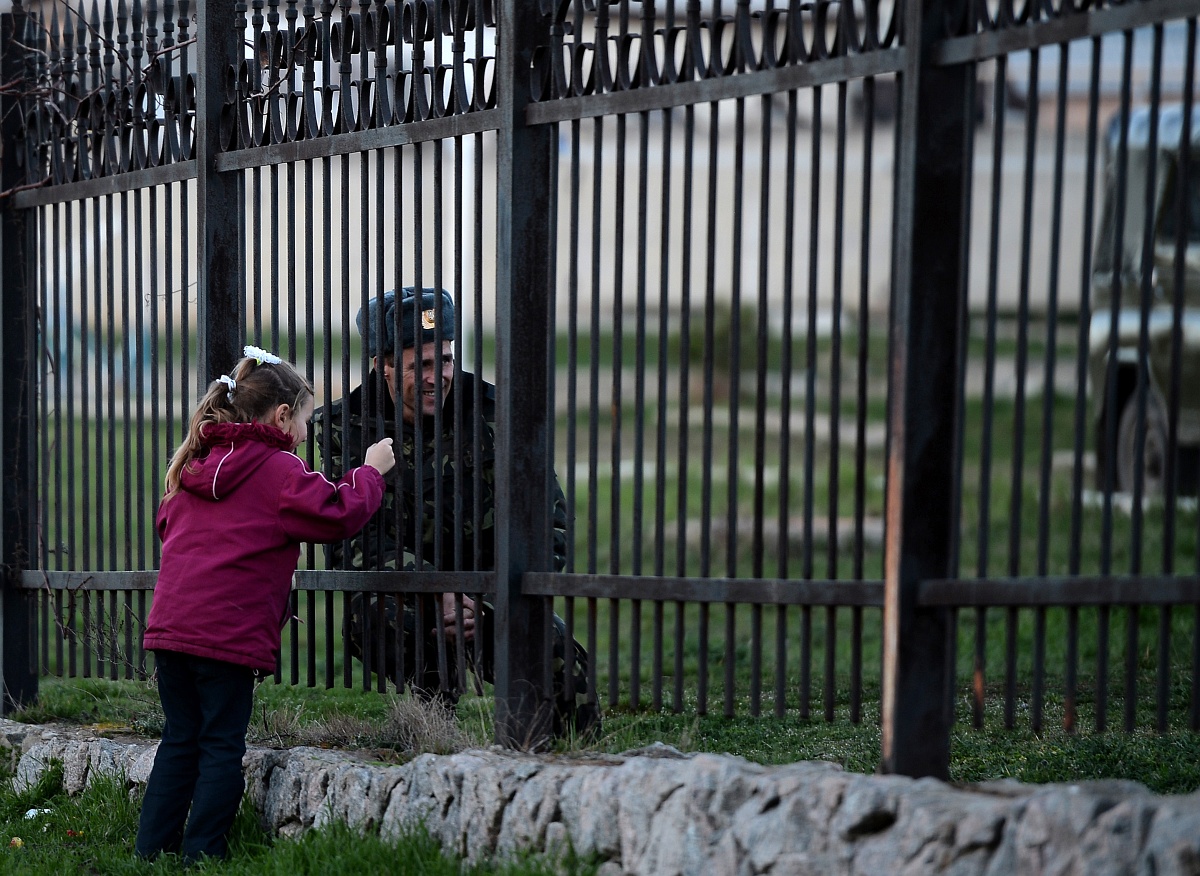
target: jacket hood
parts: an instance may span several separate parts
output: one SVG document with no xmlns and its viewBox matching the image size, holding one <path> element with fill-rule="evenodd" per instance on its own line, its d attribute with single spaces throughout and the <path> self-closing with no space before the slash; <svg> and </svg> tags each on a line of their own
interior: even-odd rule
<svg viewBox="0 0 1200 876">
<path fill-rule="evenodd" d="M 201 440 L 202 450 L 201 455 L 184 466 L 180 480 L 180 488 L 196 497 L 218 502 L 232 493 L 256 470 L 265 458 L 281 450 L 291 452 L 293 437 L 276 427 L 260 423 L 217 423 L 204 427 Z"/>
</svg>

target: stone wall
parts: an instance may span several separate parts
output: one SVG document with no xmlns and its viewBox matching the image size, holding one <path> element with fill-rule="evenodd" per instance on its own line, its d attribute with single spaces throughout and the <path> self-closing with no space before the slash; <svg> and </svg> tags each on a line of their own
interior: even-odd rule
<svg viewBox="0 0 1200 876">
<path fill-rule="evenodd" d="M 624 755 L 574 759 L 517 755 L 499 750 L 476 750 L 448 756 L 423 755 L 402 766 L 373 764 L 348 753 L 308 748 L 249 750 L 245 762 L 248 790 L 267 831 L 289 837 L 336 819 L 391 835 L 422 822 L 448 852 L 475 860 L 526 848 L 555 854 L 570 842 L 577 852 L 603 859 L 602 874 L 737 876 L 756 874 L 1130 874 L 1200 874 L 1200 794 L 1163 798 L 1130 781 L 1032 787 L 1008 782 L 961 788 L 935 781 L 847 773 L 822 761 L 767 768 L 734 757 L 703 754 L 685 756 L 664 745 Z M 156 746 L 144 741 L 124 741 L 0 720 L 0 735 L 17 761 L 16 782 L 30 784 L 52 760 L 64 763 L 66 790 L 77 794 L 97 775 L 122 775 L 132 786 L 146 782 Z"/>
</svg>

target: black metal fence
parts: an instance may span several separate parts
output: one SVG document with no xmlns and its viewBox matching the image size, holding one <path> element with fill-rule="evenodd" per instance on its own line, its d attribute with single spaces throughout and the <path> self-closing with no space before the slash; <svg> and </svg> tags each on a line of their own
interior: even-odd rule
<svg viewBox="0 0 1200 876">
<path fill-rule="evenodd" d="M 300 364 L 324 402 L 347 397 L 373 367 L 353 321 L 362 303 L 400 286 L 444 286 L 457 301 L 455 387 L 475 373 L 496 384 L 494 508 L 460 481 L 432 496 L 429 517 L 454 532 L 493 526 L 486 550 L 438 543 L 436 569 L 414 570 L 399 547 L 390 571 L 348 572 L 319 547 L 303 555 L 277 681 L 386 690 L 380 640 L 356 661 L 341 630 L 355 594 L 473 594 L 495 606 L 498 737 L 527 740 L 546 686 L 552 610 L 589 654 L 590 697 L 601 706 L 883 721 L 885 769 L 944 775 L 952 721 L 1106 728 L 1116 700 L 1126 727 L 1200 728 L 1200 521 L 1195 502 L 1200 420 L 1193 370 L 1200 190 L 1192 164 L 1197 1 L 1110 3 L 678 3 L 302 2 L 99 3 L 17 8 L 3 19 L 3 264 L 4 676 L 9 704 L 34 694 L 39 673 L 133 678 L 148 668 L 139 644 L 159 557 L 153 522 L 166 461 L 203 386 L 233 361 L 245 338 Z M 328 470 L 319 449 L 360 417 L 377 434 L 384 410 L 364 403 L 319 430 L 302 452 Z M 459 395 L 434 417 L 432 431 L 479 436 L 482 423 Z M 556 479 L 568 508 L 564 570 L 551 562 L 549 509 Z M 467 654 L 439 634 L 437 664 L 465 688 Z M 459 471 L 484 451 L 478 437 L 438 449 Z"/>
</svg>

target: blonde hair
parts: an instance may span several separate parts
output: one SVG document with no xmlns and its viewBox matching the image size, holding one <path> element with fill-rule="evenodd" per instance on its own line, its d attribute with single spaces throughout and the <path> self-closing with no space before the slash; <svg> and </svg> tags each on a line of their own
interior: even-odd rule
<svg viewBox="0 0 1200 876">
<path fill-rule="evenodd" d="M 238 362 L 231 373 L 234 389 L 221 379 L 213 380 L 192 416 L 186 438 L 173 454 L 166 472 L 164 502 L 178 491 L 184 468 L 201 454 L 206 429 L 213 424 L 231 422 L 259 422 L 281 404 L 287 404 L 297 411 L 314 396 L 314 390 L 306 378 L 287 362 L 260 362 L 248 356 Z"/>
</svg>

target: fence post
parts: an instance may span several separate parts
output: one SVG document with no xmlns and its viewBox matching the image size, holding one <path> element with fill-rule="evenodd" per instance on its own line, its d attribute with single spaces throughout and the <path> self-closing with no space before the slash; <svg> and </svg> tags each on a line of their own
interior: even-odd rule
<svg viewBox="0 0 1200 876">
<path fill-rule="evenodd" d="M 886 515 L 882 756 L 884 772 L 948 778 L 950 725 L 949 610 L 920 607 L 917 597 L 922 580 L 950 577 L 953 540 L 958 537 L 958 521 L 954 519 L 954 460 L 957 389 L 956 362 L 964 294 L 960 288 L 961 260 L 965 250 L 963 192 L 969 180 L 964 148 L 974 120 L 966 104 L 972 65 L 934 66 L 931 51 L 965 6 L 962 0 L 921 0 L 907 3 L 903 25 L 906 55 L 902 76 L 894 235 L 894 297 L 891 328 L 888 477 Z"/>
<path fill-rule="evenodd" d="M 242 171 L 218 173 L 215 161 L 221 150 L 221 116 L 225 100 L 225 71 L 231 67 L 236 71 L 245 53 L 232 24 L 236 20 L 234 0 L 198 0 L 198 40 L 197 123 L 195 145 L 197 168 L 199 242 L 198 326 L 201 357 L 199 380 L 201 389 L 240 358 L 244 332 L 243 303 L 245 283 L 244 178 Z"/>
<path fill-rule="evenodd" d="M 33 286 L 36 275 L 36 243 L 29 211 L 14 208 L 10 197 L 0 199 L 0 393 L 3 402 L 0 420 L 0 495 L 3 506 L 0 534 L 0 561 L 3 565 L 2 596 L 0 600 L 0 667 L 4 688 L 1 707 L 4 714 L 37 697 L 38 682 L 34 648 L 35 599 L 21 587 L 21 573 L 28 567 L 35 544 L 31 475 L 34 465 L 34 365 Z M 4 157 L 0 164 L 0 191 L 9 192 L 24 182 L 22 100 L 19 94 L 0 95 L 0 134 Z M 17 34 L 28 45 L 27 25 L 31 20 L 18 2 L 13 13 L 0 16 L 0 82 L 7 84 L 22 81 L 25 75 L 25 54 L 13 41 Z"/>
<path fill-rule="evenodd" d="M 497 104 L 502 114 L 498 137 L 497 224 L 497 346 L 496 585 L 496 743 L 526 749 L 546 736 L 550 717 L 543 695 L 550 667 L 542 665 L 542 646 L 547 621 L 541 600 L 521 594 L 522 575 L 543 567 L 553 518 L 546 492 L 549 446 L 548 400 L 549 374 L 551 211 L 554 134 L 552 126 L 528 127 L 524 115 L 531 98 L 531 63 L 538 36 L 548 32 L 548 15 L 538 0 L 501 0 L 498 33 Z"/>
</svg>

